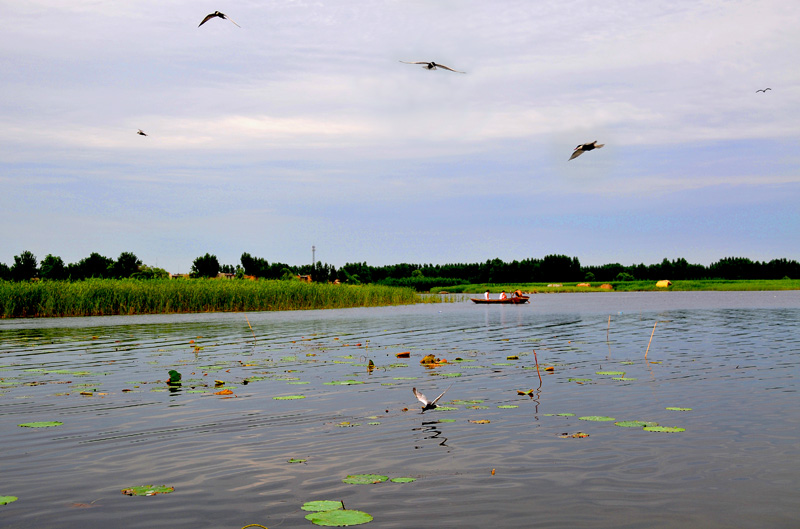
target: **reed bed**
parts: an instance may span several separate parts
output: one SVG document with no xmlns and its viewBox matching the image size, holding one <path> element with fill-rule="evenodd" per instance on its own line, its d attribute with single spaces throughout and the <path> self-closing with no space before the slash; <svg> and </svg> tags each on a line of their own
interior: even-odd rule
<svg viewBox="0 0 800 529">
<path fill-rule="evenodd" d="M 414 304 L 423 301 L 413 289 L 375 285 L 339 285 L 293 281 L 262 280 L 252 281 L 193 279 L 183 280 L 123 280 L 96 279 L 76 282 L 61 281 L 15 282 L 0 281 L 0 318 L 86 316 L 214 312 L 305 310 Z"/>
</svg>

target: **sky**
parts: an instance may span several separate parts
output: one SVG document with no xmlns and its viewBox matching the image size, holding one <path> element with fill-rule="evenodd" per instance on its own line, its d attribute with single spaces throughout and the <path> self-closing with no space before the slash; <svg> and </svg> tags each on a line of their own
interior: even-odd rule
<svg viewBox="0 0 800 529">
<path fill-rule="evenodd" d="M 76 263 L 94 251 L 113 259 L 130 251 L 148 265 L 188 273 L 195 258 L 210 252 L 223 264 L 238 264 L 242 253 L 299 266 L 315 260 L 331 264 L 472 263 L 497 258 L 508 261 L 558 254 L 577 257 L 583 265 L 656 263 L 681 258 L 706 266 L 725 257 L 800 259 L 800 3 L 777 0 L 684 1 L 390 0 L 70 0 L 0 0 L 0 262 L 10 265 L 23 250 Z M 467 73 L 425 69 L 399 61 L 434 61 Z M 576 145 L 596 140 L 605 146 L 568 161 Z M 219 10 L 236 23 L 216 17 L 197 27 L 206 14 Z"/>
</svg>

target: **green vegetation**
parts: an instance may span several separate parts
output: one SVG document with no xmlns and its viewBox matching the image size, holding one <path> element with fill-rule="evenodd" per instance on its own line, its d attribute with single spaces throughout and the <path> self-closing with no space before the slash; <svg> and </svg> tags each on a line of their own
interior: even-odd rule
<svg viewBox="0 0 800 529">
<path fill-rule="evenodd" d="M 152 314 L 227 311 L 265 311 L 339 308 L 409 304 L 421 302 L 419 296 L 411 289 L 372 285 L 338 285 L 326 283 L 307 283 L 299 281 L 248 280 L 212 280 L 196 279 L 174 280 L 105 280 L 94 279 L 83 281 L 26 281 L 20 282 L 0 281 L 0 318 Z"/>
<path fill-rule="evenodd" d="M 786 279 L 769 280 L 697 280 L 675 281 L 667 288 L 656 287 L 656 281 L 611 281 L 603 284 L 613 288 L 601 288 L 601 282 L 593 282 L 586 286 L 580 286 L 576 283 L 550 284 L 546 283 L 472 284 L 465 284 L 443 287 L 432 287 L 437 291 L 443 290 L 449 293 L 482 293 L 488 290 L 492 293 L 511 292 L 518 289 L 528 293 L 560 293 L 583 292 L 604 292 L 613 291 L 622 292 L 645 291 L 762 291 L 785 290 L 800 290 L 800 279 Z"/>
</svg>

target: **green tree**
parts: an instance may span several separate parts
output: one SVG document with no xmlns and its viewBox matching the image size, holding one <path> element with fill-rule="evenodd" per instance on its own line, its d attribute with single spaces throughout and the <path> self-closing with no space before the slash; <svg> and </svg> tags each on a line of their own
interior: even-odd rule
<svg viewBox="0 0 800 529">
<path fill-rule="evenodd" d="M 166 279 L 170 277 L 169 272 L 164 269 L 155 267 L 150 267 L 146 265 L 142 265 L 137 272 L 133 273 L 130 277 L 134 279 Z"/>
<path fill-rule="evenodd" d="M 0 263 L 0 280 L 10 280 L 11 278 L 11 272 L 9 266 L 4 263 Z"/>
<path fill-rule="evenodd" d="M 136 257 L 137 256 L 130 252 L 122 252 L 116 261 L 111 267 L 111 275 L 116 278 L 129 278 L 139 271 L 139 269 L 142 264 L 141 260 Z"/>
<path fill-rule="evenodd" d="M 49 254 L 41 261 L 39 269 L 39 275 L 41 279 L 54 280 L 63 280 L 67 278 L 67 268 L 61 257 L 55 256 Z"/>
<path fill-rule="evenodd" d="M 92 252 L 89 257 L 83 259 L 76 264 L 67 266 L 69 273 L 72 279 L 105 278 L 109 277 L 111 274 L 110 270 L 114 263 L 112 259 L 101 255 L 96 252 Z"/>
<path fill-rule="evenodd" d="M 220 271 L 220 264 L 217 257 L 208 253 L 203 256 L 199 257 L 194 260 L 191 270 L 191 275 L 194 277 L 216 277 Z"/>
<path fill-rule="evenodd" d="M 10 269 L 12 280 L 19 281 L 29 280 L 37 277 L 38 273 L 38 264 L 35 255 L 29 251 L 25 251 L 19 255 L 14 257 L 14 263 Z"/>
</svg>

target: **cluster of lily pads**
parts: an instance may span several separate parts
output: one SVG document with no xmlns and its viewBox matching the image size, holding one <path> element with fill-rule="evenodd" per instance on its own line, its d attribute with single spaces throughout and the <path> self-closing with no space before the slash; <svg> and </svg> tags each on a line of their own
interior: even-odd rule
<svg viewBox="0 0 800 529">
<path fill-rule="evenodd" d="M 578 417 L 579 420 L 595 422 L 609 422 L 614 421 L 615 426 L 633 428 L 642 428 L 644 431 L 666 433 L 676 433 L 685 431 L 685 428 L 677 427 L 660 426 L 657 422 L 651 421 L 634 420 L 618 421 L 613 417 L 594 415 L 596 416 L 584 416 Z M 574 417 L 575 413 L 547 413 L 543 416 Z M 667 407 L 666 410 L 673 411 L 692 411 L 692 408 L 676 407 Z"/>
</svg>

